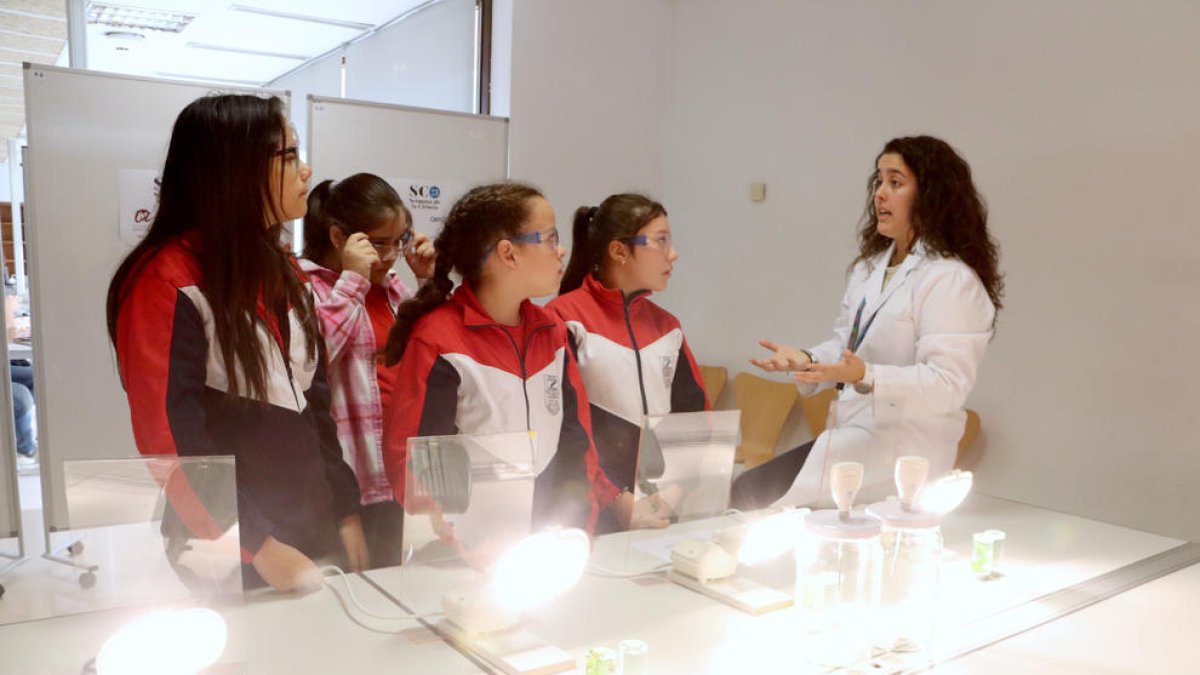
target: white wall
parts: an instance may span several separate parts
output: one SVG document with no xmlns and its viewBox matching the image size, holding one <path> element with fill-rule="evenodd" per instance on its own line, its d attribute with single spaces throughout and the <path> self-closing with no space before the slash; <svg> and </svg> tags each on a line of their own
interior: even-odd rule
<svg viewBox="0 0 1200 675">
<path fill-rule="evenodd" d="M 513 178 L 530 181 L 542 188 L 556 209 L 560 232 L 569 241 L 571 215 L 580 204 L 595 204 L 610 193 L 632 189 L 658 194 L 662 185 L 662 137 L 667 91 L 674 2 L 667 0 L 518 0 L 513 11 L 510 153 L 510 173 Z"/>
<path fill-rule="evenodd" d="M 347 98 L 467 112 L 473 111 L 475 58 L 475 0 L 441 0 L 435 4 L 372 36 L 347 48 Z"/>
<path fill-rule="evenodd" d="M 441 0 L 395 24 L 345 48 L 346 68 L 346 97 L 350 99 L 470 112 L 474 101 L 474 62 L 475 18 L 474 0 Z M 292 92 L 291 116 L 302 144 L 307 140 L 307 95 L 341 96 L 342 60 L 343 51 L 339 51 L 271 82 L 269 87 Z"/>
<path fill-rule="evenodd" d="M 511 78 L 512 73 L 513 19 L 514 0 L 494 0 L 492 22 L 491 79 L 491 115 L 505 117 L 510 115 Z"/>
<path fill-rule="evenodd" d="M 275 80 L 269 86 L 276 89 L 291 91 L 290 106 L 290 116 L 302 146 L 307 146 L 308 95 L 329 96 L 339 96 L 341 85 L 341 53 L 336 53 L 325 57 L 302 68 Z"/>
<path fill-rule="evenodd" d="M 1193 422 L 1200 407 L 1200 310 L 1200 216 L 1191 190 L 1200 153 L 1199 4 L 1187 1 L 1142 4 L 1075 0 L 966 3 L 949 0 L 892 3 L 687 0 L 676 4 L 671 97 L 665 111 L 662 193 L 683 252 L 675 280 L 662 301 L 678 313 L 701 360 L 743 369 L 760 336 L 811 344 L 825 336 L 840 294 L 874 156 L 889 137 L 926 131 L 949 140 L 966 156 L 988 201 L 1008 280 L 1007 305 L 969 405 L 982 413 L 984 431 L 977 475 L 981 489 L 1032 503 L 1180 537 L 1200 540 L 1200 446 Z M 545 79 L 569 89 L 580 86 L 564 79 L 573 64 L 626 56 L 565 52 L 533 73 L 513 69 L 516 80 Z M 619 110 L 639 107 L 642 92 L 619 81 L 588 78 L 591 97 Z M 608 164 L 576 174 L 599 194 L 615 182 Z M 618 137 L 625 122 L 592 115 L 592 139 Z M 561 34 L 582 52 L 596 49 L 581 21 Z M 752 205 L 746 196 L 751 181 L 768 182 L 768 201 Z M 542 153 L 573 146 L 553 124 Z M 640 13 L 661 22 L 657 7 Z M 577 112 L 572 102 L 555 112 Z"/>
</svg>

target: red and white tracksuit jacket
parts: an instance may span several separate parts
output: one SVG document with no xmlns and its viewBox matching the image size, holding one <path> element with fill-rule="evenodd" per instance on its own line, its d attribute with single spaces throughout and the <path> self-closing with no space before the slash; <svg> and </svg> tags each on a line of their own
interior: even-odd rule
<svg viewBox="0 0 1200 675">
<path fill-rule="evenodd" d="M 589 273 L 580 287 L 553 300 L 546 306 L 567 323 L 590 404 L 594 438 L 599 451 L 600 464 L 611 481 L 620 489 L 632 489 L 637 465 L 642 416 L 706 410 L 710 408 L 699 369 L 676 317 L 649 300 L 648 290 L 625 296 L 621 290 L 606 288 Z"/>
<path fill-rule="evenodd" d="M 521 431 L 537 431 L 533 517 L 535 529 L 555 524 L 592 530 L 600 506 L 610 503 L 617 493 L 600 469 L 591 435 L 589 409 L 577 366 L 569 348 L 567 327 L 551 313 L 526 300 L 520 308 L 525 346 L 520 350 L 516 340 L 482 308 L 468 284 L 459 285 L 449 300 L 419 320 L 410 335 L 396 378 L 392 400 L 385 414 L 384 457 L 389 479 L 396 490 L 397 501 L 403 503 L 407 455 L 406 444 L 408 437 L 457 434 L 482 435 Z"/>
<path fill-rule="evenodd" d="M 311 557 L 322 556 L 338 547 L 337 522 L 359 510 L 359 489 L 351 469 L 343 460 L 335 425 L 329 413 L 330 393 L 326 377 L 324 346 L 319 344 L 315 359 L 308 359 L 305 332 L 295 309 L 290 310 L 288 329 L 284 332 L 260 305 L 258 336 L 268 357 L 266 399 L 260 400 L 241 395 L 231 400 L 227 394 L 231 377 L 238 377 L 246 391 L 240 365 L 225 363 L 216 338 L 212 310 L 203 290 L 198 258 L 199 236 L 194 232 L 170 242 L 145 260 L 139 273 L 127 282 L 117 328 L 117 359 L 128 399 L 135 441 L 141 454 L 190 456 L 235 455 L 239 525 L 244 560 L 256 553 L 268 536 L 295 547 Z M 200 535 L 194 508 L 181 516 Z"/>
</svg>

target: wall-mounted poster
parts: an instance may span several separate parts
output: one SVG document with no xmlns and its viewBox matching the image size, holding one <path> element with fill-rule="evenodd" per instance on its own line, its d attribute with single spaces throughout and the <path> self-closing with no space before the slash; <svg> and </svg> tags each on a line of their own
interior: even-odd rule
<svg viewBox="0 0 1200 675">
<path fill-rule="evenodd" d="M 154 170 L 136 169 L 122 169 L 118 171 L 119 210 L 119 238 L 125 244 L 131 247 L 137 245 L 147 232 L 156 212 L 158 196 L 158 172 Z"/>
<path fill-rule="evenodd" d="M 461 182 L 412 179 L 391 177 L 386 179 L 397 191 L 412 214 L 414 231 L 434 237 L 440 232 L 442 225 L 453 203 L 469 189 L 469 185 Z"/>
</svg>

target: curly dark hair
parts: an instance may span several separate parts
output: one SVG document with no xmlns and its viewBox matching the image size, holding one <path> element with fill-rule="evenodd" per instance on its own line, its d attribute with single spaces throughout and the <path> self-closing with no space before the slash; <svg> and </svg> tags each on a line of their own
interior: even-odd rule
<svg viewBox="0 0 1200 675">
<path fill-rule="evenodd" d="M 453 205 L 434 244 L 436 252 L 434 276 L 421 286 L 415 296 L 401 304 L 394 324 L 390 331 L 385 349 L 385 361 L 388 366 L 398 363 L 402 357 L 413 328 L 419 319 L 446 301 L 455 286 L 450 274 L 454 270 L 468 283 L 476 285 L 481 274 L 486 252 L 499 240 L 520 234 L 523 223 L 529 218 L 533 199 L 544 195 L 531 185 L 514 182 L 508 182 L 479 186 L 469 191 Z"/>
<path fill-rule="evenodd" d="M 931 136 L 898 137 L 889 141 L 876 158 L 876 164 L 883 155 L 891 153 L 898 154 L 915 175 L 917 194 L 911 217 L 915 240 L 921 240 L 930 254 L 945 257 L 956 257 L 973 269 L 980 279 L 997 311 L 1001 310 L 1004 287 L 1003 274 L 998 270 L 999 246 L 987 230 L 987 206 L 973 183 L 969 165 L 947 142 Z M 888 248 L 892 240 L 877 231 L 878 220 L 874 200 L 879 178 L 873 170 L 868 182 L 866 206 L 859 228 L 860 248 L 856 262 L 867 260 Z"/>
</svg>

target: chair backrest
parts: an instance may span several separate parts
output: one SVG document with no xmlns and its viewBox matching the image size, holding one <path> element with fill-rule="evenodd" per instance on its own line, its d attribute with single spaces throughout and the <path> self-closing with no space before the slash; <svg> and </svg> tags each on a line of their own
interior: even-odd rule
<svg viewBox="0 0 1200 675">
<path fill-rule="evenodd" d="M 837 397 L 837 389 L 830 387 L 810 396 L 800 396 L 799 399 L 805 419 L 811 434 L 814 439 L 822 433 L 826 426 L 829 411 L 832 401 Z"/>
<path fill-rule="evenodd" d="M 742 439 L 736 454 L 737 461 L 742 461 L 748 469 L 764 462 L 772 457 L 785 422 L 798 396 L 796 386 L 789 382 L 775 382 L 743 371 L 735 376 L 734 389 L 737 407 L 741 410 L 741 423 Z"/>
<path fill-rule="evenodd" d="M 728 371 L 725 367 L 700 365 L 700 369 L 704 388 L 711 405 L 715 408 L 717 401 L 726 385 L 728 380 Z"/>
<path fill-rule="evenodd" d="M 981 430 L 981 418 L 978 412 L 967 408 L 966 413 L 967 416 L 963 435 L 959 441 L 955 465 L 956 467 L 961 464 L 965 453 L 975 441 Z"/>
</svg>

